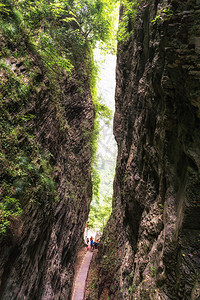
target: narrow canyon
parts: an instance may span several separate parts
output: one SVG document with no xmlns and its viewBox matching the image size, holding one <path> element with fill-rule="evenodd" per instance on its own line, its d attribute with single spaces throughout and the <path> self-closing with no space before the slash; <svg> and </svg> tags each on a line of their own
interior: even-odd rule
<svg viewBox="0 0 200 300">
<path fill-rule="evenodd" d="M 71 300 L 76 255 L 83 243 L 83 236 L 89 213 L 90 205 L 98 179 L 94 169 L 98 135 L 98 125 L 97 118 L 105 112 L 105 107 L 99 103 L 96 94 L 96 71 L 92 52 L 96 42 L 109 40 L 109 24 L 113 21 L 105 14 L 111 14 L 116 1 L 100 0 L 58 1 L 2 0 L 0 6 L 0 242 L 0 300 Z M 120 2 L 117 54 L 114 127 L 114 134 L 118 149 L 115 177 L 113 185 L 112 213 L 103 233 L 98 250 L 93 257 L 90 272 L 96 270 L 84 299 L 89 300 L 200 300 L 200 0 L 125 0 Z"/>
</svg>

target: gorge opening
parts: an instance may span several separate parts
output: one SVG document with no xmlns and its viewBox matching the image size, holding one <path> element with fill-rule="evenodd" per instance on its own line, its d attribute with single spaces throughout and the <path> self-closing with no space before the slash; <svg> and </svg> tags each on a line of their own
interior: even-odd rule
<svg viewBox="0 0 200 300">
<path fill-rule="evenodd" d="M 115 0 L 2 0 L 0 6 L 0 244 L 0 300 L 16 299 L 21 300 L 51 300 L 70 299 L 77 253 L 83 244 L 83 234 L 88 218 L 93 189 L 95 195 L 90 222 L 103 228 L 108 217 L 98 210 L 98 205 L 107 206 L 99 200 L 110 198 L 107 182 L 99 189 L 102 197 L 98 197 L 99 170 L 103 170 L 103 177 L 107 179 L 109 160 L 108 141 L 102 145 L 102 157 L 96 155 L 98 130 L 103 124 L 97 122 L 96 116 L 109 116 L 109 110 L 96 98 L 96 72 L 93 53 L 95 44 L 111 40 Z M 114 134 L 118 147 L 118 152 L 115 172 L 113 206 L 112 213 L 105 227 L 97 253 L 93 261 L 87 288 L 87 300 L 177 300 L 200 300 L 200 245 L 199 201 L 200 189 L 200 137 L 200 0 L 181 1 L 177 0 L 122 0 L 120 7 L 118 38 L 114 127 Z M 105 136 L 107 140 L 109 134 L 106 129 Z"/>
<path fill-rule="evenodd" d="M 88 238 L 97 234 L 100 237 L 112 210 L 113 183 L 114 179 L 116 162 L 117 149 L 113 134 L 113 119 L 115 107 L 115 101 L 114 101 L 116 81 L 115 82 L 116 60 L 116 55 L 112 54 L 101 54 L 101 49 L 96 49 L 94 57 L 99 70 L 97 85 L 97 94 L 100 104 L 106 105 L 109 109 L 109 117 L 99 120 L 99 130 L 98 145 L 96 166 L 95 167 L 99 177 L 98 188 L 99 190 L 97 194 L 93 193 L 93 199 L 91 203 L 91 206 L 86 234 Z"/>
</svg>

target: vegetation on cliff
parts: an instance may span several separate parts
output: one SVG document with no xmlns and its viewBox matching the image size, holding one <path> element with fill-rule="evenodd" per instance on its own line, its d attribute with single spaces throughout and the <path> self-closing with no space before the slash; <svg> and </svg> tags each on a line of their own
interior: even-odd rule
<svg viewBox="0 0 200 300">
<path fill-rule="evenodd" d="M 122 0 L 121 3 L 121 8 L 120 21 L 118 31 L 118 41 L 121 42 L 128 40 L 133 33 L 133 22 L 138 10 L 139 5 L 140 1 L 136 0 L 131 0 L 133 1 L 127 0 Z"/>
<path fill-rule="evenodd" d="M 98 0 L 73 0 L 53 1 L 41 0 L 35 1 L 25 0 L 19 1 L 3 0 L 0 5 L 0 44 L 1 48 L 0 57 L 0 76 L 1 80 L 0 87 L 0 135 L 1 139 L 0 150 L 0 177 L 1 181 L 0 196 L 0 233 L 4 234 L 9 223 L 20 215 L 28 202 L 32 201 L 41 205 L 45 202 L 58 200 L 54 175 L 54 170 L 51 163 L 54 159 L 51 153 L 43 149 L 34 132 L 35 114 L 32 103 L 38 100 L 42 93 L 48 95 L 57 112 L 57 118 L 60 125 L 61 131 L 65 132 L 70 127 L 67 120 L 63 118 L 63 97 L 64 81 L 78 78 L 77 73 L 82 79 L 79 83 L 78 93 L 82 94 L 84 89 L 84 77 L 89 78 L 97 118 L 108 113 L 105 107 L 98 102 L 95 93 L 96 76 L 94 71 L 92 51 L 97 41 L 108 42 L 113 34 L 112 30 L 113 24 L 112 11 L 116 1 Z M 96 141 L 98 134 L 98 122 L 97 120 L 91 144 L 93 153 L 93 160 L 95 165 Z M 93 170 L 94 186 L 94 193 L 96 193 L 95 188 L 98 184 L 98 178 Z"/>
</svg>

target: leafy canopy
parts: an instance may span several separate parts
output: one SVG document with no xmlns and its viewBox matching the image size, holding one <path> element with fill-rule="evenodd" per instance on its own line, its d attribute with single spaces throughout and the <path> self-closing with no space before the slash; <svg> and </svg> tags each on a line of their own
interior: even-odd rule
<svg viewBox="0 0 200 300">
<path fill-rule="evenodd" d="M 68 71 L 80 60 L 81 60 L 86 48 L 95 46 L 98 41 L 109 44 L 116 32 L 115 23 L 118 5 L 116 0 L 38 0 L 34 1 L 30 0 L 2 0 L 0 7 L 0 27 L 4 28 L 4 33 L 7 34 L 9 39 L 19 44 L 19 36 L 17 39 L 17 34 L 21 34 L 23 41 L 28 41 L 43 58 L 48 69 L 64 68 Z"/>
</svg>

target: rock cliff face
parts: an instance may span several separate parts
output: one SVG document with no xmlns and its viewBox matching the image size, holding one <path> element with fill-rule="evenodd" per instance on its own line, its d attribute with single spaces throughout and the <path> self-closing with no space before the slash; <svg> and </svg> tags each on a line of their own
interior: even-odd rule
<svg viewBox="0 0 200 300">
<path fill-rule="evenodd" d="M 103 243 L 98 259 L 99 269 L 99 299 L 136 299 L 199 299 L 200 295 L 199 267 L 200 263 L 200 202 L 199 198 L 200 190 L 199 180 L 200 170 L 200 138 L 199 134 L 200 126 L 200 2 L 195 0 L 188 1 L 170 0 L 142 1 L 135 21 L 133 38 L 119 45 L 117 67 L 116 108 L 114 123 L 114 132 L 118 147 L 118 155 L 114 188 L 113 212 L 104 234 Z"/>
<path fill-rule="evenodd" d="M 91 173 L 91 139 L 93 130 L 94 110 L 92 103 L 86 66 L 82 63 L 82 71 L 74 71 L 70 78 L 64 72 L 60 78 L 55 78 L 55 86 L 51 86 L 40 58 L 35 56 L 30 50 L 26 49 L 32 65 L 32 70 L 36 69 L 36 79 L 29 95 L 29 101 L 18 107 L 16 103 L 15 109 L 11 109 L 9 120 L 12 120 L 21 108 L 29 115 L 35 116 L 25 126 L 23 132 L 30 130 L 32 135 L 36 140 L 41 153 L 48 153 L 52 170 L 52 176 L 57 185 L 57 199 L 44 191 L 32 200 L 27 193 L 22 204 L 23 213 L 12 220 L 7 236 L 0 241 L 0 299 L 21 299 L 69 299 L 73 282 L 73 271 L 76 252 L 83 239 L 83 234 L 89 211 L 89 206 L 92 196 Z M 15 77 L 26 78 L 26 82 L 32 79 L 28 76 L 27 67 L 21 58 L 16 59 L 12 54 L 6 61 L 8 67 L 15 71 Z M 26 149 L 26 140 L 30 137 L 24 136 L 18 137 L 16 132 L 17 146 L 28 155 Z M 8 111 L 12 103 L 7 92 L 3 89 L 4 97 L 7 101 L 1 102 L 1 110 L 6 104 Z M 2 168 L 1 173 L 2 183 L 9 180 Z M 9 144 L 8 150 L 2 146 L 1 151 L 6 154 L 12 148 Z M 32 166 L 31 177 L 35 176 L 33 165 L 28 165 Z M 48 180 L 43 175 L 39 174 L 43 181 Z M 1 78 L 6 78 L 5 74 L 1 72 Z M 29 161 L 34 160 L 30 154 Z M 17 47 L 13 51 L 18 52 Z M 38 187 L 32 186 L 32 190 Z M 22 177 L 25 183 L 26 178 Z M 5 40 L 4 46 L 7 45 Z"/>
</svg>

